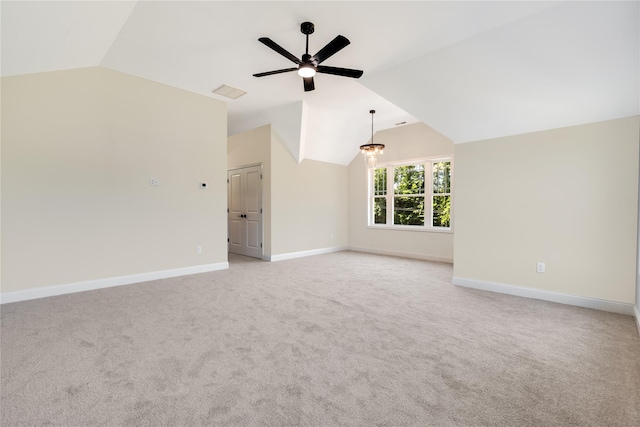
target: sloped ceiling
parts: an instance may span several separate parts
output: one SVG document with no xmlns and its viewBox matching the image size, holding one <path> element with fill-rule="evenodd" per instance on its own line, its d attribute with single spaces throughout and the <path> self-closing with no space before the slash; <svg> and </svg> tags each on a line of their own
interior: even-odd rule
<svg viewBox="0 0 640 427">
<path fill-rule="evenodd" d="M 640 11 L 637 3 L 568 2 L 486 32 L 365 78 L 363 84 L 410 112 L 457 143 L 587 123 L 636 115 L 639 111 L 640 69 L 638 64 Z M 411 88 L 393 83 L 398 81 L 422 81 L 420 85 Z"/>
<path fill-rule="evenodd" d="M 292 2 L 151 1 L 17 2 L 1 1 L 2 46 L 1 67 L 3 76 L 99 65 L 226 101 L 210 92 L 224 83 L 248 92 L 245 96 L 228 102 L 228 134 L 236 134 L 271 122 L 297 161 L 306 158 L 347 165 L 358 153 L 358 146 L 370 140 L 370 109 L 376 109 L 375 130 L 388 129 L 396 123 L 423 121 L 457 143 L 640 114 L 640 34 L 638 1 L 607 2 L 468 2 L 394 1 Z M 305 39 L 298 27 L 304 21 L 312 21 L 317 29 L 310 37 L 310 50 L 313 54 L 340 33 L 350 39 L 351 44 L 326 61 L 325 65 L 364 69 L 364 76 L 358 80 L 328 75 L 316 75 L 316 91 L 305 93 L 296 72 L 254 79 L 253 73 L 289 67 L 293 64 L 257 41 L 259 37 L 267 36 L 297 56 L 304 53 Z"/>
</svg>

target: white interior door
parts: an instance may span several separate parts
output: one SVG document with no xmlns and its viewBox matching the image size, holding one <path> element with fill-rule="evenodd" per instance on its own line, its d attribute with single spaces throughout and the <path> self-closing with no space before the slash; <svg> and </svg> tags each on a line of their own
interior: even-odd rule
<svg viewBox="0 0 640 427">
<path fill-rule="evenodd" d="M 262 258 L 262 166 L 252 166 L 247 168 L 236 169 L 228 171 L 228 248 L 229 252 L 258 258 Z"/>
</svg>

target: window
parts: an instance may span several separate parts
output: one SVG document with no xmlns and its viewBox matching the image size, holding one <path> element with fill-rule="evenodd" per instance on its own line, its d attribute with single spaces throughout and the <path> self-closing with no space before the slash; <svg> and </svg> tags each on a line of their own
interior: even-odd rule
<svg viewBox="0 0 640 427">
<path fill-rule="evenodd" d="M 411 163 L 392 165 L 382 165 L 370 171 L 369 225 L 378 226 L 395 226 L 403 228 L 430 229 L 443 229 L 447 230 L 451 228 L 451 179 L 452 171 L 450 158 L 419 161 Z"/>
</svg>

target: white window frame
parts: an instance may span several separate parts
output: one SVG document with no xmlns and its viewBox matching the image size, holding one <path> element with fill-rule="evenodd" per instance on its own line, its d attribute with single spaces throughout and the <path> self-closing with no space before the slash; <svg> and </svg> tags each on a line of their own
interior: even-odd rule
<svg viewBox="0 0 640 427">
<path fill-rule="evenodd" d="M 447 233 L 453 233 L 453 212 L 454 182 L 455 178 L 453 157 L 448 156 L 440 157 L 433 157 L 416 159 L 382 163 L 373 168 L 367 170 L 368 177 L 367 220 L 367 228 L 411 231 Z M 397 225 L 393 224 L 393 198 L 395 197 L 394 190 L 394 168 L 404 166 L 414 166 L 419 164 L 423 164 L 425 173 L 425 190 L 424 194 L 425 202 L 425 225 Z M 449 195 L 451 198 L 451 218 L 449 227 L 435 227 L 432 225 L 433 219 L 433 196 L 441 196 Z M 451 178 L 449 193 L 433 193 L 433 164 L 439 162 L 450 162 Z M 374 196 L 374 169 L 387 168 L 386 196 Z M 387 224 L 374 224 L 373 202 L 375 197 L 385 197 L 386 201 L 386 212 Z"/>
</svg>

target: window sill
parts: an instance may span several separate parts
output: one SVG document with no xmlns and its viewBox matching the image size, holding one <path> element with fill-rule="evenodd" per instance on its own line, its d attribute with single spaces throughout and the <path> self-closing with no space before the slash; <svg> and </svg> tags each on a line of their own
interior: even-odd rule
<svg viewBox="0 0 640 427">
<path fill-rule="evenodd" d="M 440 229 L 436 228 L 428 228 L 420 226 L 399 226 L 377 225 L 367 225 L 366 228 L 369 229 L 387 230 L 398 231 L 405 231 L 424 232 L 446 234 L 453 234 L 453 228 L 444 228 Z"/>
</svg>

